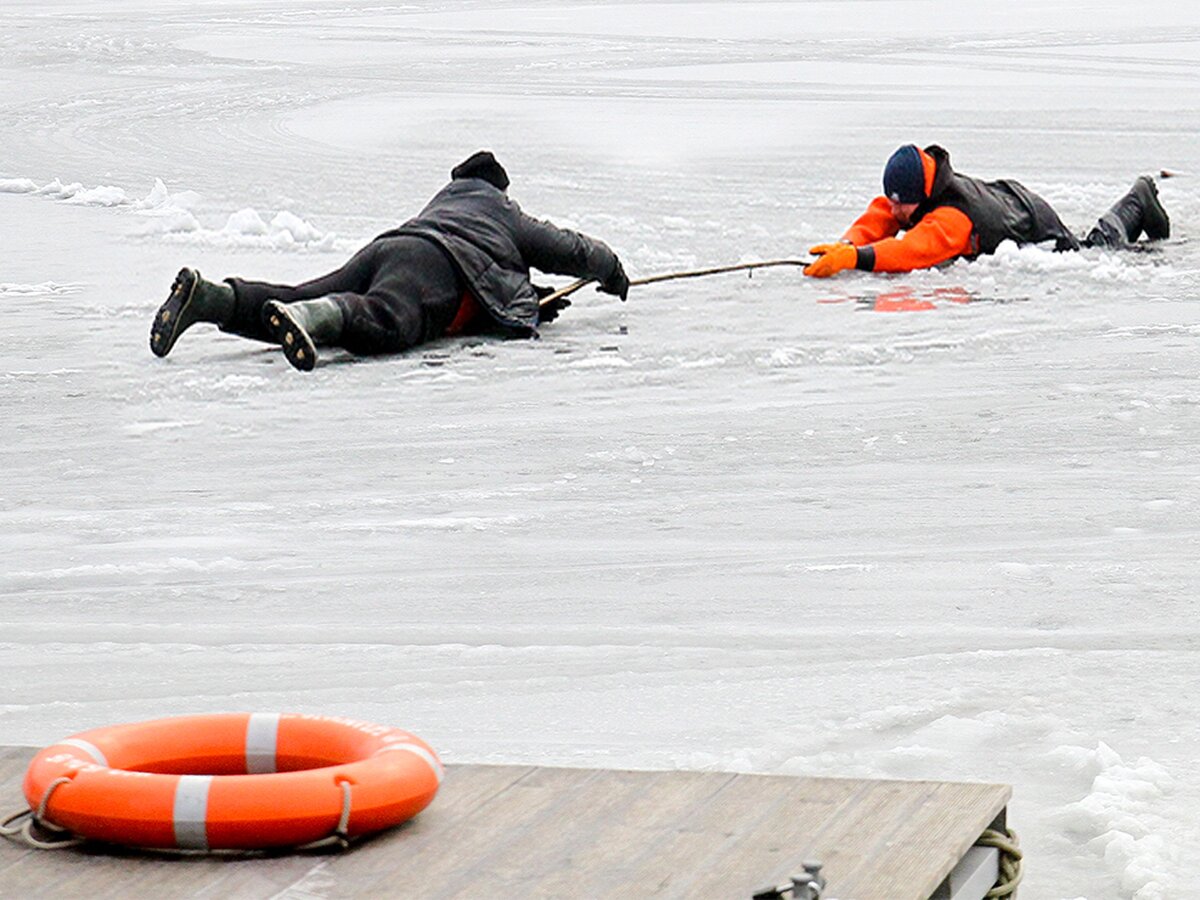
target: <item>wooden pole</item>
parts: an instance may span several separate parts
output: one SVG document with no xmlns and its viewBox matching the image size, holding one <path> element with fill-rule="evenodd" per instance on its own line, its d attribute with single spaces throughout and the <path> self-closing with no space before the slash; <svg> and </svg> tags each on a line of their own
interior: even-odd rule
<svg viewBox="0 0 1200 900">
<path fill-rule="evenodd" d="M 630 281 L 630 286 L 640 286 L 673 280 L 703 277 L 737 271 L 750 271 L 760 268 L 783 266 L 808 266 L 812 260 L 788 259 L 774 260 L 660 274 Z M 546 296 L 539 301 L 539 306 L 544 307 L 557 300 L 569 296 L 593 281 L 593 279 L 580 279 Z"/>
</svg>

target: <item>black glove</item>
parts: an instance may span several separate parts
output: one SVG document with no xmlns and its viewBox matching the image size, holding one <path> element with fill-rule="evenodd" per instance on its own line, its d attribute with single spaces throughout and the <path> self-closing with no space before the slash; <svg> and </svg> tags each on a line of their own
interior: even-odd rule
<svg viewBox="0 0 1200 900">
<path fill-rule="evenodd" d="M 599 290 L 619 297 L 623 301 L 627 300 L 630 284 L 619 259 L 615 258 L 615 266 L 613 272 L 601 283 Z"/>
<path fill-rule="evenodd" d="M 539 306 L 538 323 L 542 324 L 554 321 L 562 310 L 571 306 L 571 300 L 565 297 L 561 297 Z"/>
</svg>

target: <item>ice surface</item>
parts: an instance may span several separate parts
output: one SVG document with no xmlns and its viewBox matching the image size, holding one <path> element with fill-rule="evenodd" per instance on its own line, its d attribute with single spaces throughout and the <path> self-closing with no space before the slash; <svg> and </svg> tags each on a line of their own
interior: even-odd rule
<svg viewBox="0 0 1200 900">
<path fill-rule="evenodd" d="M 1193 233 L 1200 214 L 1200 8 L 1165 2 L 585 3 L 351 5 L 341 1 L 7 0 L 0 10 L 0 305 L 5 321 L 0 350 L 0 742 L 38 744 L 100 724 L 212 709 L 293 710 L 378 719 L 420 732 L 449 760 L 682 768 L 1012 782 L 1011 818 L 1029 855 L 1028 897 L 1181 898 L 1200 895 L 1197 554 L 1200 543 L 1200 264 Z M 462 157 L 483 146 L 499 154 L 526 209 L 607 239 L 634 275 L 792 255 L 840 233 L 877 189 L 882 160 L 902 141 L 942 142 L 964 172 L 1024 180 L 1081 231 L 1142 172 L 1190 173 L 1159 183 L 1176 235 L 1158 254 L 1067 253 L 1003 245 L 994 257 L 904 277 L 843 276 L 821 283 L 782 268 L 636 289 L 626 305 L 586 290 L 537 342 L 445 341 L 392 360 L 362 362 L 334 353 L 304 377 L 272 350 L 198 326 L 162 361 L 147 350 L 148 327 L 178 268 L 291 282 L 329 271 L 364 241 L 417 211 Z"/>
</svg>

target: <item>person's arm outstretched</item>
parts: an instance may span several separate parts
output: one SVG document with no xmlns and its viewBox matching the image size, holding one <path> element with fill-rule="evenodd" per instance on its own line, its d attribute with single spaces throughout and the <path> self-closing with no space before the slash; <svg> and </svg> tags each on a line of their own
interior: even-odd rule
<svg viewBox="0 0 1200 900">
<path fill-rule="evenodd" d="M 859 270 L 881 272 L 904 272 L 932 267 L 969 253 L 973 226 L 971 220 L 960 210 L 949 207 L 941 207 L 925 215 L 914 227 L 897 237 L 887 237 L 859 247 L 857 251 L 856 266 Z"/>
<path fill-rule="evenodd" d="M 878 272 L 903 272 L 933 267 L 970 252 L 973 223 L 962 211 L 951 207 L 939 207 L 926 214 L 915 226 L 901 234 L 902 225 L 892 213 L 888 199 L 881 197 L 874 200 L 868 209 L 847 231 L 841 243 L 816 245 L 809 250 L 819 258 L 804 269 L 804 274 L 816 277 L 828 277 L 847 269 Z"/>
<path fill-rule="evenodd" d="M 603 242 L 571 230 L 558 227 L 548 222 L 536 219 L 520 212 L 516 240 L 518 248 L 527 264 L 544 272 L 590 279 L 599 282 L 599 289 L 625 300 L 628 294 L 629 281 L 615 252 Z"/>
</svg>

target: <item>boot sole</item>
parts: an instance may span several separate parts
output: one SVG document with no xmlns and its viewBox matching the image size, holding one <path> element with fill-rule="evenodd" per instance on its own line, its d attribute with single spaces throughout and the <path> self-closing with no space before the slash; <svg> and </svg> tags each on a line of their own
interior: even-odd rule
<svg viewBox="0 0 1200 900">
<path fill-rule="evenodd" d="M 161 358 L 168 355 L 181 334 L 188 326 L 184 323 L 185 315 L 191 304 L 199 281 L 199 273 L 184 267 L 177 275 L 169 296 L 156 313 L 150 335 L 150 348 L 155 355 Z"/>
<path fill-rule="evenodd" d="M 270 300 L 264 307 L 264 320 L 273 340 L 279 343 L 289 363 L 299 371 L 310 371 L 316 366 L 316 347 L 307 333 L 292 317 L 285 304 Z"/>
</svg>

